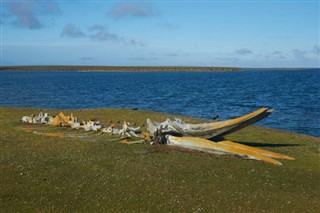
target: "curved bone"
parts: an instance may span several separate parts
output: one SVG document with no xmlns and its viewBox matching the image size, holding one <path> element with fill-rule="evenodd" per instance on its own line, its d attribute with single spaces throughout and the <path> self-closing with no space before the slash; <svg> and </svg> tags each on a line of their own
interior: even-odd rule
<svg viewBox="0 0 320 213">
<path fill-rule="evenodd" d="M 259 160 L 277 165 L 282 165 L 280 162 L 269 157 L 264 156 L 255 152 L 251 151 L 248 149 L 243 149 L 231 146 L 227 146 L 222 143 L 216 143 L 205 139 L 192 137 L 177 137 L 169 135 L 166 136 L 167 140 L 167 145 L 173 146 L 177 146 L 191 149 L 196 150 L 212 153 L 225 154 L 233 154 L 238 155 L 251 159 Z"/>
<path fill-rule="evenodd" d="M 216 142 L 219 144 L 225 145 L 225 146 L 237 148 L 245 150 L 248 150 L 261 155 L 268 157 L 276 158 L 281 159 L 291 160 L 295 160 L 296 159 L 288 156 L 273 152 L 257 148 L 249 146 L 248 146 L 241 144 L 230 141 L 222 141 L 220 142 Z"/>
<path fill-rule="evenodd" d="M 168 134 L 178 136 L 186 136 L 199 137 L 203 138 L 208 139 L 218 136 L 222 136 L 237 131 L 254 123 L 270 115 L 273 111 L 266 108 L 262 108 L 258 110 L 246 115 L 237 118 L 224 121 L 207 123 L 196 124 L 192 124 L 184 123 L 180 120 L 172 121 L 168 119 L 165 122 L 161 123 L 154 122 L 147 118 L 147 128 L 150 133 L 154 134 L 159 127 L 162 126 L 162 130 L 164 134 Z"/>
</svg>

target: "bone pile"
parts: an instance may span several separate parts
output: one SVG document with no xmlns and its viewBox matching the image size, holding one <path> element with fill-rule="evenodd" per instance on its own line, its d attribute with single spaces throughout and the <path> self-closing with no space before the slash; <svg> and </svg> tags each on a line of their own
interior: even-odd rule
<svg viewBox="0 0 320 213">
<path fill-rule="evenodd" d="M 244 158 L 258 160 L 277 165 L 282 165 L 282 163 L 276 159 L 293 160 L 295 159 L 292 157 L 266 150 L 226 140 L 212 141 L 218 137 L 221 137 L 239 130 L 251 125 L 254 123 L 267 117 L 274 112 L 272 109 L 265 108 L 261 108 L 253 112 L 240 117 L 224 121 L 217 121 L 201 123 L 197 124 L 185 123 L 179 119 L 172 120 L 168 119 L 161 123 L 160 123 L 147 119 L 147 127 L 148 133 L 140 134 L 138 131 L 140 127 L 134 128 L 128 123 L 124 121 L 121 129 L 117 129 L 114 124 L 107 128 L 100 125 L 99 121 L 83 121 L 79 122 L 78 119 L 71 114 L 70 116 L 66 116 L 61 112 L 55 116 L 49 116 L 49 114 L 40 112 L 38 116 L 32 115 L 23 117 L 22 121 L 26 123 L 34 123 L 45 124 L 55 126 L 66 126 L 75 129 L 83 129 L 87 131 L 99 131 L 124 136 L 128 138 L 135 137 L 144 137 L 144 140 L 134 141 L 123 141 L 128 144 L 140 143 L 161 144 L 212 153 L 219 154 L 226 154 L 240 156 Z"/>
<path fill-rule="evenodd" d="M 29 116 L 23 116 L 21 121 L 25 123 L 36 124 L 42 124 L 46 125 L 55 126 L 69 127 L 73 129 L 83 129 L 86 131 L 98 131 L 102 133 L 109 133 L 129 137 L 140 137 L 139 132 L 140 127 L 131 127 L 129 123 L 124 121 L 121 129 L 115 128 L 115 124 L 113 124 L 109 127 L 105 127 L 100 125 L 100 121 L 91 121 L 93 120 L 85 121 L 83 120 L 79 121 L 77 117 L 74 117 L 72 113 L 66 116 L 61 112 L 57 115 L 51 116 L 47 113 L 40 112 L 37 116 L 33 114 Z"/>
</svg>

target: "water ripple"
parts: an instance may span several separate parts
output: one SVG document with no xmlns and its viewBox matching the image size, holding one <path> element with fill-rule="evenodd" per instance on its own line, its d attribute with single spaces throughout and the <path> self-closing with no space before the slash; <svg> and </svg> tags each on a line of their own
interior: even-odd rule
<svg viewBox="0 0 320 213">
<path fill-rule="evenodd" d="M 288 130 L 316 136 L 320 136 L 320 106 L 320 69 L 315 70 L 285 71 L 249 71 L 241 72 L 167 73 L 162 72 L 156 73 L 96 73 L 74 72 L 0 72 L 1 88 L 0 102 L 2 106 L 71 109 L 94 108 L 135 108 L 160 111 L 168 113 L 185 115 L 209 119 L 218 114 L 223 119 L 227 119 L 245 114 L 261 107 L 276 108 L 275 112 L 269 117 L 257 124 L 269 127 Z"/>
</svg>

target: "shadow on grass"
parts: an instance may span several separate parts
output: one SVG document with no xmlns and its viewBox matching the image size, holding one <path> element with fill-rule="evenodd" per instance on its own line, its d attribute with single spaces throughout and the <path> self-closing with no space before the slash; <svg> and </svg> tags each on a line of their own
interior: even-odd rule
<svg viewBox="0 0 320 213">
<path fill-rule="evenodd" d="M 234 142 L 248 146 L 255 147 L 285 147 L 298 146 L 302 146 L 299 144 L 281 144 L 265 143 L 252 142 L 248 142 L 232 141 Z"/>
<path fill-rule="evenodd" d="M 244 145 L 254 147 L 284 147 L 299 146 L 303 146 L 300 144 L 283 144 L 271 143 L 255 142 L 248 142 L 238 141 L 232 140 L 232 142 L 238 143 Z M 226 140 L 228 140 L 223 137 L 217 137 L 212 140 L 213 141 L 218 141 L 216 142 Z"/>
</svg>

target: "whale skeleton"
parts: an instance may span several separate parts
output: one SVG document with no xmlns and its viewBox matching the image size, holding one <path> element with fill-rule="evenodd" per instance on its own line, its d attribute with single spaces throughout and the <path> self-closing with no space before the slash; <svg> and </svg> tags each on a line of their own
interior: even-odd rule
<svg viewBox="0 0 320 213">
<path fill-rule="evenodd" d="M 270 115 L 274 111 L 267 108 L 261 108 L 251 113 L 237 118 L 224 121 L 218 121 L 195 124 L 185 123 L 179 119 L 172 120 L 168 119 L 161 123 L 160 123 L 147 119 L 147 129 L 148 133 L 141 134 L 140 127 L 132 127 L 129 123 L 124 121 L 121 129 L 115 128 L 115 124 L 113 124 L 109 127 L 103 127 L 99 121 L 91 121 L 93 120 L 79 122 L 77 118 L 72 115 L 74 114 L 65 115 L 61 112 L 55 116 L 51 116 L 47 113 L 40 112 L 38 116 L 32 115 L 22 117 L 22 122 L 26 123 L 43 124 L 54 126 L 60 126 L 69 127 L 73 129 L 83 129 L 86 131 L 99 131 L 102 133 L 109 133 L 124 136 L 127 138 L 136 137 L 144 137 L 144 140 L 133 141 L 123 140 L 124 143 L 131 144 L 141 143 L 162 144 L 179 147 L 211 153 L 220 154 L 228 154 L 240 156 L 247 159 L 259 160 L 277 165 L 283 165 L 276 159 L 295 160 L 294 158 L 277 153 L 233 142 L 228 140 L 214 141 L 217 137 L 221 137 L 239 130 L 253 124 Z"/>
<path fill-rule="evenodd" d="M 57 115 L 51 116 L 47 113 L 40 112 L 38 116 L 36 116 L 33 114 L 29 116 L 23 116 L 21 121 L 25 123 L 38 124 L 43 124 L 53 126 L 58 126 L 69 127 L 73 129 L 83 129 L 86 131 L 99 131 L 104 134 L 105 132 L 119 135 L 129 137 L 127 138 L 136 137 L 141 137 L 139 129 L 141 127 L 132 127 L 129 123 L 124 121 L 121 129 L 117 129 L 114 124 L 107 128 L 102 126 L 99 121 L 94 121 L 90 120 L 86 121 L 82 120 L 80 123 L 78 120 L 73 114 L 67 115 L 61 112 Z"/>
<path fill-rule="evenodd" d="M 249 159 L 259 160 L 277 165 L 282 165 L 278 160 L 272 159 L 275 158 L 289 160 L 294 160 L 294 158 L 288 156 L 273 152 L 252 147 L 230 141 L 224 141 L 214 142 L 212 139 L 232 133 L 248 126 L 270 115 L 273 111 L 266 108 L 261 108 L 261 109 L 237 118 L 224 121 L 195 124 L 184 123 L 179 118 L 174 121 L 168 119 L 162 123 L 154 122 L 147 118 L 147 129 L 149 132 L 154 143 L 159 143 L 171 146 L 176 146 L 194 150 L 197 150 L 210 153 L 223 154 L 228 154 L 237 155 Z"/>
</svg>

